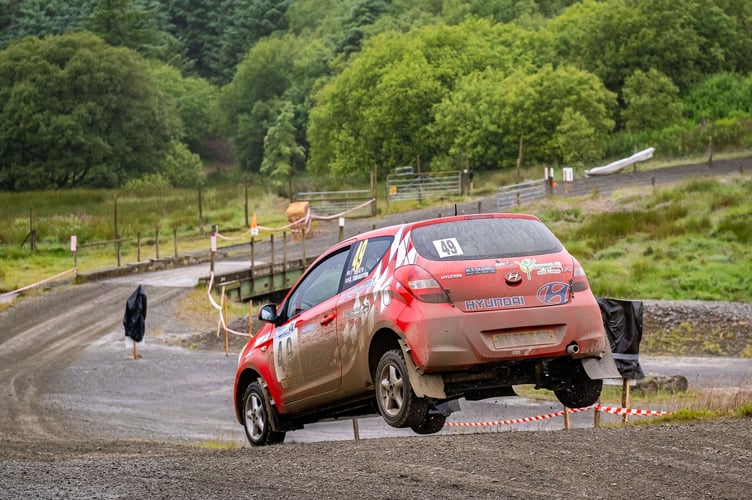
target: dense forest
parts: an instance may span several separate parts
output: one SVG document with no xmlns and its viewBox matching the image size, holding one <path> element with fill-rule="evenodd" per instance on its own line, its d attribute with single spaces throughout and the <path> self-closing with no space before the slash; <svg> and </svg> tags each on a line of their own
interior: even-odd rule
<svg viewBox="0 0 752 500">
<path fill-rule="evenodd" d="M 736 149 L 752 146 L 752 2 L 744 0 L 0 0 L 0 190 L 22 190 L 75 187 L 160 186 L 196 186 L 218 165 L 235 165 L 236 175 L 262 175 L 282 189 L 291 177 L 307 172 L 344 182 L 361 182 L 376 167 L 381 175 L 398 166 L 419 162 L 424 170 L 441 170 L 469 166 L 477 170 L 512 168 L 521 154 L 525 164 L 590 165 L 653 145 L 664 157 L 697 154 L 712 147 Z"/>
</svg>

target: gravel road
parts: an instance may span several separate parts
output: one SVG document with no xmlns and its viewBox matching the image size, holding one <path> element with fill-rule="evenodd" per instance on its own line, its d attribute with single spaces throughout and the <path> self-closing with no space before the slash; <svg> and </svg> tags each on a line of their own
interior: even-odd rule
<svg viewBox="0 0 752 500">
<path fill-rule="evenodd" d="M 420 437 L 412 435 L 342 441 L 293 442 L 263 449 L 247 448 L 238 437 L 243 433 L 233 416 L 230 395 L 237 345 L 227 357 L 214 336 L 211 319 L 197 331 L 195 321 L 178 306 L 187 289 L 149 286 L 148 338 L 158 339 L 141 347 L 143 358 L 134 361 L 123 344 L 121 320 L 125 301 L 134 288 L 130 284 L 91 283 L 57 290 L 24 300 L 0 314 L 0 490 L 3 498 L 264 498 L 282 496 L 289 498 L 503 498 L 570 497 L 740 498 L 748 496 L 752 483 L 752 418 L 676 425 L 527 432 L 473 430 L 462 433 Z M 750 321 L 746 304 L 721 304 L 723 311 L 733 310 Z M 191 349 L 158 340 L 193 337 Z M 225 443 L 220 450 L 211 448 L 217 442 Z M 207 338 L 207 342 L 195 344 L 195 338 Z M 708 315 L 705 303 L 699 312 Z"/>
</svg>

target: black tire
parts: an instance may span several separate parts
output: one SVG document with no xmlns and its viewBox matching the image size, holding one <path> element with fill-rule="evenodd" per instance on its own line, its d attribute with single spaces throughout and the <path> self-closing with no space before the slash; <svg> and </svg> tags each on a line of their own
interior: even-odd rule
<svg viewBox="0 0 752 500">
<path fill-rule="evenodd" d="M 426 415 L 424 420 L 420 424 L 411 426 L 411 428 L 415 433 L 424 435 L 429 434 L 435 434 L 443 429 L 446 421 L 446 416 L 439 414 L 429 414 Z"/>
<path fill-rule="evenodd" d="M 589 406 L 597 402 L 600 397 L 602 389 L 603 381 L 590 379 L 579 361 L 575 361 L 572 365 L 570 372 L 565 384 L 560 388 L 553 390 L 557 398 L 566 408 L 580 408 Z"/>
<path fill-rule="evenodd" d="M 390 426 L 399 428 L 406 427 L 420 426 L 427 416 L 429 405 L 428 400 L 416 396 L 411 386 L 406 365 L 401 350 L 390 350 L 383 355 L 378 364 L 374 381 L 377 402 L 381 415 Z"/>
<path fill-rule="evenodd" d="M 262 446 L 281 443 L 284 441 L 286 433 L 272 430 L 271 418 L 267 410 L 267 406 L 266 395 L 258 382 L 253 382 L 248 386 L 244 395 L 244 427 L 247 438 L 249 442 L 252 446 Z"/>
</svg>

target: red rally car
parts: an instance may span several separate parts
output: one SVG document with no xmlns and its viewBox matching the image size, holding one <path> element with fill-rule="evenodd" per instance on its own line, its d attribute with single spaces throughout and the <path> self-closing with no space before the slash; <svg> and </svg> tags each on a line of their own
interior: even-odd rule
<svg viewBox="0 0 752 500">
<path fill-rule="evenodd" d="M 591 405 L 599 399 L 603 378 L 619 378 L 597 304 L 582 268 L 538 217 L 518 214 L 486 214 L 440 218 L 378 229 L 341 242 L 323 253 L 306 271 L 280 305 L 268 304 L 261 308 L 258 318 L 268 323 L 246 344 L 239 357 L 234 388 L 236 414 L 253 446 L 283 442 L 286 432 L 323 419 L 380 413 L 391 427 L 408 427 L 422 435 L 440 431 L 450 413 L 459 409 L 458 399 L 474 400 L 514 395 L 513 385 L 530 384 L 553 391 L 561 403 L 572 408 Z"/>
</svg>

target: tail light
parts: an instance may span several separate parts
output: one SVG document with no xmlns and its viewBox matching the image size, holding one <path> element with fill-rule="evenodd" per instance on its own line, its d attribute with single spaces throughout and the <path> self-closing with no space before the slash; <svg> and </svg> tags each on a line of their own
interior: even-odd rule
<svg viewBox="0 0 752 500">
<path fill-rule="evenodd" d="M 574 260 L 574 269 L 572 287 L 572 292 L 575 293 L 584 291 L 589 288 L 589 284 L 584 270 L 578 261 Z"/>
<path fill-rule="evenodd" d="M 415 265 L 406 265 L 396 269 L 394 273 L 395 279 L 415 298 L 423 302 L 434 303 L 449 303 L 449 298 L 444 288 L 441 287 L 437 281 L 427 270 Z"/>
</svg>

